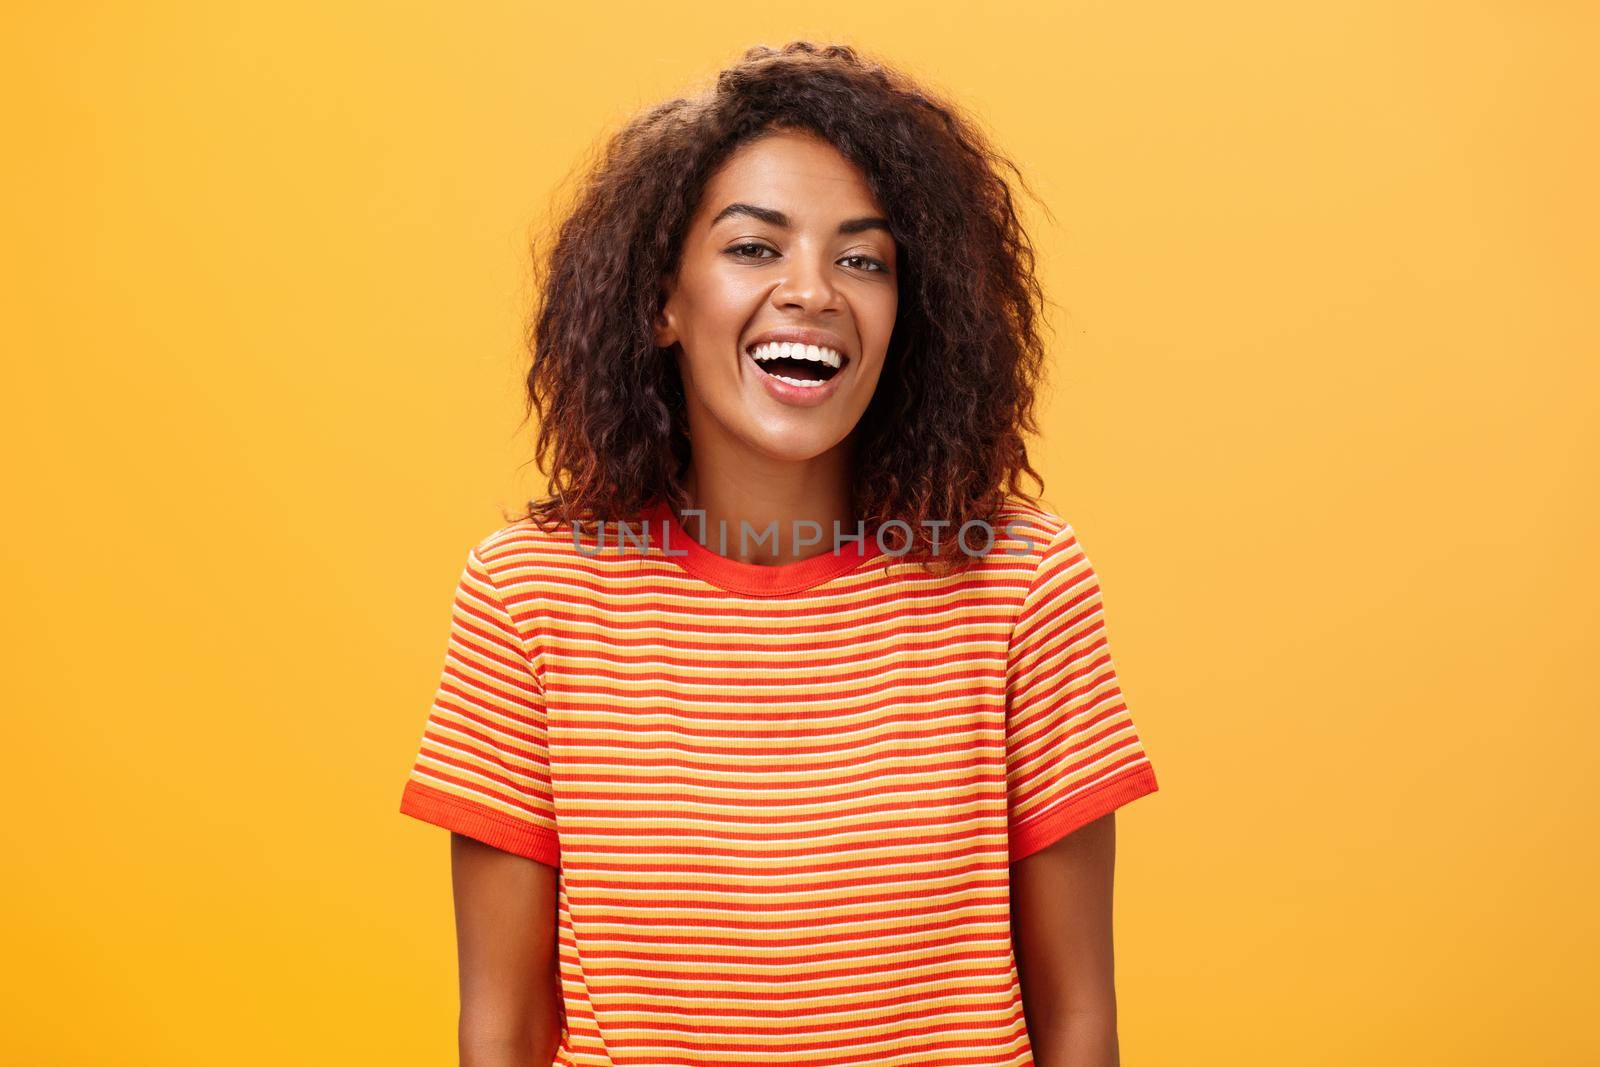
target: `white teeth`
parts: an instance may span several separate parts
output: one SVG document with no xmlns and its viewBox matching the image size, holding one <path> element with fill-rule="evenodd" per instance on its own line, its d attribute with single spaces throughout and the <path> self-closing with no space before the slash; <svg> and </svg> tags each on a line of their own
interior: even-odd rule
<svg viewBox="0 0 1600 1067">
<path fill-rule="evenodd" d="M 787 342 L 769 342 L 755 346 L 750 353 L 756 361 L 762 362 L 784 357 L 816 361 L 838 370 L 842 364 L 842 356 L 836 351 L 828 347 L 810 346 Z"/>
<path fill-rule="evenodd" d="M 787 383 L 804 388 L 818 388 L 828 383 L 818 380 L 813 381 L 799 380 L 782 375 L 774 374 L 771 376 Z"/>
</svg>

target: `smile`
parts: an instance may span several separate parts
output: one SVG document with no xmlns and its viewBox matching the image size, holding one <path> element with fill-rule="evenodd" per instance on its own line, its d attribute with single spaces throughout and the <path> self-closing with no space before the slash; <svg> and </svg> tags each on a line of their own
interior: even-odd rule
<svg viewBox="0 0 1600 1067">
<path fill-rule="evenodd" d="M 751 376 L 759 380 L 768 396 L 784 406 L 794 408 L 814 408 L 825 404 L 843 387 L 851 361 L 850 357 L 828 347 L 804 345 L 790 342 L 764 342 L 746 348 L 741 355 L 752 366 Z"/>
<path fill-rule="evenodd" d="M 848 361 L 847 357 L 829 347 L 785 342 L 766 342 L 752 346 L 747 350 L 753 362 L 768 375 L 799 388 L 820 388 L 836 375 Z"/>
</svg>

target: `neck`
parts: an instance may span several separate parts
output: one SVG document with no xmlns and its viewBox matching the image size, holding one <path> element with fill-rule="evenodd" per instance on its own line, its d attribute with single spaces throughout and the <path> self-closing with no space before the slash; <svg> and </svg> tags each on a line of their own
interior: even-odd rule
<svg viewBox="0 0 1600 1067">
<path fill-rule="evenodd" d="M 740 562 L 764 565 L 783 565 L 833 551 L 835 528 L 844 537 L 857 533 L 851 506 L 850 477 L 853 457 L 849 437 L 837 447 L 809 460 L 783 461 L 764 456 L 747 458 L 735 463 L 712 462 L 697 450 L 683 482 L 691 507 L 704 515 L 678 515 L 685 532 L 713 551 Z"/>
</svg>

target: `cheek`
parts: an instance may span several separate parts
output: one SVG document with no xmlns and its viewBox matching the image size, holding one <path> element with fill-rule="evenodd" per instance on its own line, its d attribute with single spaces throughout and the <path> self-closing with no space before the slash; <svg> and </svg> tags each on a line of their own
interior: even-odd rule
<svg viewBox="0 0 1600 1067">
<path fill-rule="evenodd" d="M 731 336 L 736 338 L 760 301 L 762 295 L 757 282 L 748 272 L 712 268 L 698 274 L 688 292 L 684 307 L 691 320 L 687 325 L 690 332 L 710 343 L 725 341 Z"/>
<path fill-rule="evenodd" d="M 858 305 L 862 333 L 871 335 L 868 343 L 879 349 L 887 348 L 896 319 L 898 307 L 898 291 L 892 287 L 886 287 L 885 291 Z"/>
</svg>

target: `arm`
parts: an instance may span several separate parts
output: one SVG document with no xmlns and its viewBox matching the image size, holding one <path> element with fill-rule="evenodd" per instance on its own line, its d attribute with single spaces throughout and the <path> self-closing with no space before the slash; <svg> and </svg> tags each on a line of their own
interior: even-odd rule
<svg viewBox="0 0 1600 1067">
<path fill-rule="evenodd" d="M 1027 1027 L 1037 1067 L 1119 1067 L 1113 967 L 1112 900 L 1115 839 L 1114 813 L 1088 823 L 1049 846 L 1016 862 L 1012 867 L 1012 928 Z"/>
<path fill-rule="evenodd" d="M 458 947 L 461 1008 L 458 1035 L 461 1067 L 549 1067 L 560 1039 L 556 898 L 558 870 L 552 866 L 498 849 L 452 831 L 451 856 Z"/>
</svg>

